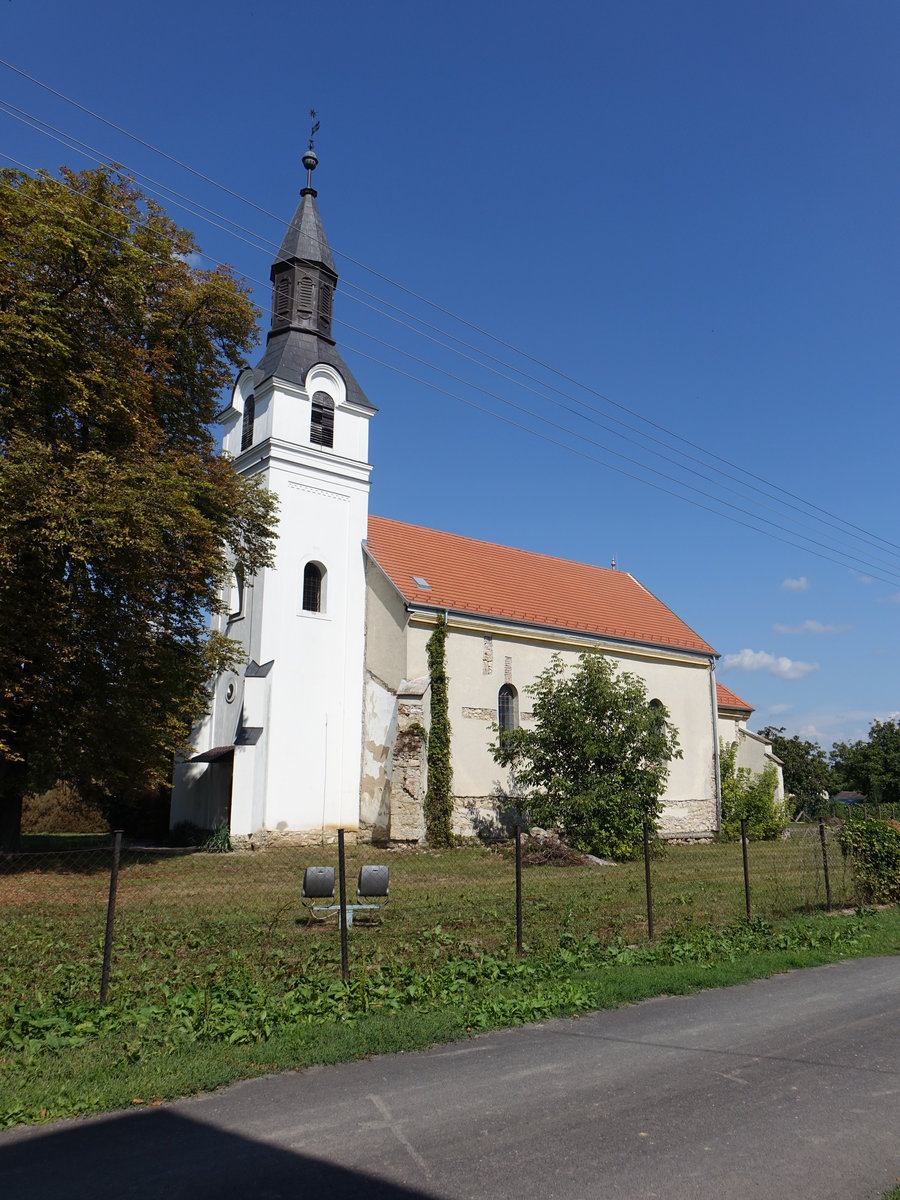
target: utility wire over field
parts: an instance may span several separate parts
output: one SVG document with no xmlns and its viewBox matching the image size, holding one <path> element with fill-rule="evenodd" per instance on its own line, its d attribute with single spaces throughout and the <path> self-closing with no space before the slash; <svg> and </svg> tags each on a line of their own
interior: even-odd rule
<svg viewBox="0 0 900 1200">
<path fill-rule="evenodd" d="M 332 246 L 332 251 L 352 267 L 406 296 L 407 308 L 343 275 L 344 292 L 374 325 L 335 320 L 344 329 L 381 347 L 388 357 L 380 357 L 342 341 L 342 348 L 417 384 L 578 457 L 762 535 L 896 588 L 900 583 L 900 545 L 770 481 L 722 455 L 670 429 L 351 255 Z M 141 182 L 147 192 L 269 259 L 281 242 L 274 240 L 180 190 L 123 162 L 115 165 Z M 284 220 L 261 205 L 1 58 L 0 66 L 154 154 L 175 167 L 284 228 Z M 112 164 L 115 157 L 19 106 L 0 99 L 0 112 L 92 163 Z M 385 322 L 415 340 L 406 347 L 383 336 Z M 437 359 L 438 354 L 469 364 L 467 375 L 461 375 Z M 267 295 L 270 282 L 244 270 L 243 278 Z M 6 161 L 34 175 L 38 169 L 2 152 Z M 419 305 L 444 319 L 441 325 L 412 309 Z M 425 374 L 409 371 L 399 360 L 415 363 Z M 540 411 L 527 403 L 529 396 L 541 400 Z M 211 267 L 225 265 L 204 255 Z M 557 416 L 545 415 L 550 405 Z"/>
</svg>

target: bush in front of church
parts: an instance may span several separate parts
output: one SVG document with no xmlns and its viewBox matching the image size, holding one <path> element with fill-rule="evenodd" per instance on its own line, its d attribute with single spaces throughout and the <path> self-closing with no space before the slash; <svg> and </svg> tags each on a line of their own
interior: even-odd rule
<svg viewBox="0 0 900 1200">
<path fill-rule="evenodd" d="M 492 750 L 496 761 L 512 770 L 517 788 L 526 797 L 519 805 L 539 826 L 562 829 L 574 848 L 618 861 L 636 857 L 641 851 L 644 821 L 655 825 L 672 759 L 681 756 L 676 732 L 662 703 L 649 700 L 643 679 L 627 672 L 620 672 L 600 653 L 585 652 L 571 671 L 558 654 L 527 690 L 531 697 L 535 728 L 498 731 Z"/>
</svg>

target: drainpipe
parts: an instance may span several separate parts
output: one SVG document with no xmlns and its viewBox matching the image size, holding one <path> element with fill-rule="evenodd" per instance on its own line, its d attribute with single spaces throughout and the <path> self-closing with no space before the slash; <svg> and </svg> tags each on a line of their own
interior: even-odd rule
<svg viewBox="0 0 900 1200">
<path fill-rule="evenodd" d="M 716 819 L 716 831 L 721 833 L 721 781 L 719 747 L 718 726 L 718 710 L 715 681 L 715 659 L 710 656 L 709 663 L 710 693 L 714 744 L 713 751 L 715 782 Z"/>
</svg>

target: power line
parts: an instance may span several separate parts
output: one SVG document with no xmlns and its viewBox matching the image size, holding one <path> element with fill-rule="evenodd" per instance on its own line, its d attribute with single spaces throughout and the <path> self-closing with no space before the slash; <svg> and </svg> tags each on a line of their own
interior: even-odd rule
<svg viewBox="0 0 900 1200">
<path fill-rule="evenodd" d="M 434 364 L 410 354 L 406 351 L 390 344 L 364 330 L 358 330 L 352 326 L 347 326 L 363 335 L 371 338 L 396 353 L 399 353 L 411 358 L 423 365 L 428 369 L 435 370 L 463 384 L 463 385 L 474 389 L 489 397 L 509 406 L 525 414 L 567 434 L 593 445 L 607 453 L 612 455 L 632 464 L 643 471 L 649 472 L 676 484 L 680 487 L 688 489 L 698 494 L 713 500 L 717 503 L 728 507 L 768 526 L 772 529 L 782 530 L 782 532 L 791 533 L 802 538 L 805 542 L 809 542 L 820 547 L 825 550 L 830 550 L 844 558 L 863 565 L 869 571 L 879 571 L 884 569 L 891 570 L 889 564 L 877 565 L 841 550 L 834 546 L 830 546 L 804 534 L 790 529 L 783 525 L 778 524 L 738 506 L 724 500 L 717 496 L 713 496 L 701 489 L 699 489 L 681 479 L 678 479 L 663 472 L 658 471 L 647 464 L 616 451 L 602 443 L 590 438 L 556 422 L 551 421 L 542 415 L 515 403 L 495 393 L 491 392 L 477 384 L 473 383 L 458 376 L 439 367 Z M 710 512 L 714 512 L 729 519 L 734 519 L 719 509 L 714 509 L 702 504 L 698 505 L 688 497 L 680 493 L 671 491 L 670 489 L 661 488 L 650 481 L 626 471 L 616 468 L 610 463 L 583 454 L 580 456 L 589 458 L 612 470 L 616 470 L 621 474 L 643 483 L 647 486 L 652 486 L 689 503 L 694 503 L 695 506 L 703 508 Z M 846 567 L 848 566 L 848 562 L 841 562 L 839 559 L 833 558 L 829 555 L 820 554 L 816 551 L 811 549 L 809 545 L 803 546 L 797 543 L 773 534 L 776 539 L 801 549 L 805 549 L 810 553 L 817 554 L 818 557 L 825 558 L 839 565 Z M 508 420 L 492 410 L 476 405 L 471 405 L 479 410 L 493 416 L 497 419 L 504 420 Z M 709 481 L 709 477 L 682 466 L 677 461 L 669 459 L 668 461 L 673 462 L 681 470 L 686 470 L 695 475 L 699 475 L 703 478 Z M 743 521 L 737 521 L 736 523 L 744 525 L 748 528 L 755 530 L 756 532 L 769 535 L 767 530 L 760 529 L 758 526 L 750 525 Z M 544 439 L 546 440 L 565 447 L 574 453 L 581 453 L 565 443 L 557 442 L 553 439 Z M 15 162 L 26 170 L 34 170 L 25 164 L 20 163 L 9 155 L 2 155 L 10 161 Z M 100 203 L 92 197 L 85 196 L 81 193 L 75 193 L 81 196 L 89 202 L 95 204 Z M 91 227 L 88 223 L 82 221 L 82 223 L 102 234 L 107 231 L 97 230 L 95 226 Z M 544 436 L 534 430 L 528 429 L 533 436 L 540 437 Z M 883 582 L 893 585 L 898 580 L 892 581 L 884 579 L 879 575 Z M 504 376 L 509 381 L 518 387 L 524 386 L 514 380 L 509 380 L 509 378 Z M 624 436 L 613 430 L 609 430 L 607 426 L 603 426 L 608 432 L 612 432 L 617 436 Z M 355 350 L 354 352 L 362 354 L 365 357 L 372 357 L 365 355 L 363 351 Z M 551 399 L 544 396 L 540 393 L 534 392 L 542 398 Z M 470 403 L 457 396 L 456 398 L 465 403 Z M 408 375 L 406 372 L 400 371 L 401 374 Z M 346 321 L 338 323 L 347 325 Z M 255 282 L 261 283 L 264 281 L 255 280 Z M 632 439 L 625 438 L 626 441 L 632 441 Z M 64 182 L 60 186 L 67 186 Z M 101 207 L 108 208 L 108 206 L 101 205 Z M 485 365 L 477 363 L 480 367 Z M 526 426 L 520 426 L 523 428 L 529 428 Z M 658 452 L 652 451 L 650 452 L 655 454 Z M 536 391 L 532 388 L 527 390 Z M 574 414 L 580 416 L 584 414 Z M 254 279 L 251 275 L 250 280 Z M 411 379 L 416 377 L 409 376 Z M 666 457 L 661 455 L 657 457 Z M 79 217 L 75 219 L 81 220 Z M 430 384 L 427 386 L 435 386 Z M 225 232 L 230 232 L 226 229 Z M 210 261 L 216 262 L 211 259 Z"/>
<path fill-rule="evenodd" d="M 361 269 L 486 338 L 621 411 L 740 474 L 825 516 L 862 535 L 865 541 L 874 538 L 884 546 L 900 552 L 900 545 L 867 530 L 700 445 L 542 360 L 383 273 L 335 247 L 331 247 L 332 251 Z M 5 60 L 0 59 L 0 65 L 104 124 L 235 199 L 283 225 L 283 218 L 163 150 Z"/>
<path fill-rule="evenodd" d="M 594 446 L 637 467 L 641 470 L 649 472 L 725 506 L 781 532 L 793 534 L 802 538 L 804 542 L 819 546 L 824 550 L 830 550 L 844 558 L 862 564 L 874 577 L 894 587 L 900 579 L 886 579 L 876 572 L 883 570 L 882 566 L 856 557 L 782 525 L 769 521 L 765 518 L 696 488 L 682 480 L 675 478 L 657 470 L 644 463 L 624 455 L 597 441 L 557 423 L 527 408 L 460 377 L 388 343 L 365 331 L 355 330 L 394 351 L 412 358 L 429 369 L 437 371 L 466 386 L 538 420 L 558 430 Z M 620 474 L 720 516 L 752 530 L 813 554 L 846 568 L 849 563 L 812 549 L 810 545 L 805 545 L 780 536 L 758 526 L 733 517 L 728 513 L 693 500 L 689 497 L 654 483 L 629 471 L 624 470 L 606 461 L 578 450 L 567 443 L 550 438 L 523 424 L 504 417 L 494 410 L 475 403 L 410 374 L 401 369 L 374 358 L 357 348 L 352 348 L 352 351 L 392 369 L 405 376 L 450 396 L 486 414 L 525 430 L 534 436 L 584 457 Z M 116 241 L 122 241 L 122 236 L 101 229 L 72 214 L 67 213 L 48 201 L 38 199 L 38 203 L 76 221 L 102 236 L 107 236 Z M 77 197 L 104 210 L 117 215 L 117 211 L 94 198 L 78 191 L 62 181 L 57 181 L 59 185 Z M 2 156 L 26 170 L 34 170 L 3 152 Z M 138 251 L 151 257 L 146 251 Z M 7 189 L 13 186 L 6 184 Z"/>
<path fill-rule="evenodd" d="M 371 299 L 377 300 L 379 304 L 404 313 L 404 316 L 408 316 L 410 319 L 439 333 L 441 335 L 462 344 L 473 350 L 473 352 L 485 358 L 501 363 L 507 369 L 525 378 L 532 379 L 535 383 L 539 383 L 544 388 L 556 392 L 579 406 L 586 407 L 593 412 L 603 416 L 607 420 L 611 420 L 628 429 L 639 437 L 643 438 L 653 443 L 664 446 L 666 449 L 674 452 L 689 461 L 695 462 L 704 469 L 710 470 L 726 479 L 731 479 L 734 482 L 739 482 L 739 485 L 766 496 L 767 498 L 776 499 L 776 497 L 772 496 L 772 491 L 782 493 L 782 496 L 787 496 L 797 500 L 799 503 L 804 505 L 804 509 L 798 508 L 798 505 L 778 500 L 778 503 L 802 513 L 804 516 L 814 516 L 814 520 L 839 530 L 839 532 L 847 532 L 847 530 L 857 530 L 857 533 L 850 533 L 856 539 L 878 550 L 884 551 L 884 547 L 893 547 L 893 550 L 888 550 L 889 554 L 893 554 L 893 551 L 900 551 L 900 546 L 881 537 L 883 537 L 848 521 L 843 517 L 833 514 L 827 510 L 791 492 L 788 491 L 774 483 L 763 479 L 762 476 L 753 473 L 739 466 L 739 464 L 733 463 L 685 438 L 681 434 L 668 430 L 663 426 L 574 378 L 574 377 L 566 376 L 566 374 L 557 370 L 557 368 L 543 362 L 533 356 L 514 346 L 514 344 L 505 341 L 426 297 L 414 292 L 402 284 L 341 251 L 334 250 L 334 252 L 349 260 L 361 269 L 369 272 L 393 286 L 414 297 L 421 302 L 445 314 L 447 316 L 475 331 L 479 334 L 501 345 L 524 358 L 545 369 L 553 374 L 568 381 L 569 383 L 575 384 L 577 387 L 586 390 L 606 403 L 628 413 L 651 427 L 665 433 L 667 436 L 685 445 L 689 445 L 704 455 L 731 468 L 730 473 L 684 452 L 686 451 L 679 450 L 655 437 L 628 424 L 630 422 L 620 421 L 617 417 L 602 413 L 593 406 L 555 387 L 552 384 L 547 384 L 545 381 L 529 375 L 527 372 L 523 372 L 522 369 L 497 359 L 480 348 L 462 340 L 449 332 L 438 328 L 412 313 L 408 313 L 403 310 L 398 310 L 397 306 L 389 304 L 391 302 L 365 291 L 352 281 L 344 280 L 348 287 L 369 296 Z M 203 179 L 236 199 L 251 206 L 266 215 L 283 224 L 283 220 L 249 199 L 214 180 L 190 166 L 190 164 L 185 163 L 97 113 L 92 112 L 92 111 L 27 73 L 20 70 L 4 60 L 0 60 L 0 64 L 30 80 L 30 82 L 53 93 L 52 94 L 71 104 L 94 118 L 113 128 L 128 137 L 158 154 L 194 175 L 197 175 L 199 179 Z M 192 216 L 198 216 L 200 220 L 208 221 L 211 225 L 255 248 L 261 248 L 257 242 L 263 241 L 274 248 L 277 244 L 252 231 L 231 218 L 220 214 L 220 212 L 208 208 L 204 205 L 190 198 L 184 196 L 185 195 L 162 183 L 160 181 L 152 180 L 152 177 L 141 172 L 132 172 L 141 178 L 151 180 L 155 185 L 176 197 L 178 197 L 191 205 L 196 205 L 196 208 L 189 208 L 179 203 L 180 208 L 185 208 Z M 16 109 L 16 112 L 10 115 L 16 115 L 16 113 L 25 114 L 26 116 L 32 116 L 36 121 L 40 121 L 40 124 L 63 135 L 62 136 L 83 147 L 87 145 L 89 149 L 100 155 L 100 151 L 96 151 L 96 148 L 92 148 L 78 139 L 59 130 L 50 123 L 39 118 L 34 118 L 34 114 L 25 114 L 25 109 L 18 109 L 16 106 L 7 106 L 7 108 Z M 251 235 L 251 238 L 256 239 L 256 241 L 250 241 L 215 221 L 210 221 L 209 218 L 201 215 L 197 210 L 198 207 L 201 211 L 221 218 L 222 221 L 228 222 L 234 228 Z M 674 462 L 670 456 L 658 454 L 658 451 L 650 450 L 650 454 L 655 454 L 678 467 L 679 470 L 686 470 L 711 482 L 709 476 L 700 472 L 691 472 L 691 468 L 685 468 L 680 463 Z M 753 479 L 769 488 L 769 491 L 763 491 L 753 484 L 746 484 L 746 482 L 737 480 L 733 473 L 735 470 L 749 479 Z M 621 437 L 628 442 L 636 445 L 634 439 L 629 438 L 611 429 L 606 425 L 603 426 L 607 431 L 613 433 L 613 436 Z M 815 517 L 815 512 L 820 512 L 827 517 L 833 517 L 835 521 L 841 524 L 835 524 L 830 520 L 822 520 L 822 517 Z M 416 335 L 424 337 L 428 335 L 422 334 L 421 330 L 416 330 L 412 326 L 405 326 Z M 460 354 L 455 348 L 446 346 L 442 347 L 452 353 Z M 379 312 L 380 316 L 388 317 L 388 319 L 397 319 L 390 317 L 389 313 L 384 313 L 376 308 L 376 312 Z M 484 370 L 493 370 L 483 362 L 478 363 Z M 584 420 L 589 420 L 582 413 L 574 413 Z M 357 296 L 350 295 L 349 297 L 357 302 L 361 302 Z M 559 403 L 552 400 L 552 397 L 543 397 L 552 403 Z M 262 281 L 254 280 L 252 276 L 246 276 L 255 282 L 262 283 Z M 733 491 L 732 488 L 726 488 L 727 491 Z M 806 512 L 805 509 L 811 509 L 812 512 Z M 53 138 L 53 134 L 45 134 Z M 515 380 L 507 380 L 515 384 Z M 469 355 L 462 355 L 464 359 Z M 38 132 L 47 132 L 39 129 Z M 594 422 L 594 424 L 600 424 L 600 422 Z M 771 509 L 768 511 L 780 511 Z M 61 140 L 55 137 L 54 140 Z M 29 124 L 28 120 L 24 124 Z M 104 161 L 99 159 L 95 161 Z M 437 341 L 431 338 L 432 341 Z M 565 406 L 559 406 L 565 408 Z"/>
</svg>

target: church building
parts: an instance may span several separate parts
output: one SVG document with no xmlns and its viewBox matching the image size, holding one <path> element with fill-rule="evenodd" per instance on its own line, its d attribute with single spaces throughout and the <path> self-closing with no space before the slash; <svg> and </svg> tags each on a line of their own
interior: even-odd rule
<svg viewBox="0 0 900 1200">
<path fill-rule="evenodd" d="M 532 722 L 527 688 L 558 652 L 567 664 L 593 649 L 645 681 L 649 696 L 667 706 L 683 755 L 672 763 L 660 823 L 664 837 L 709 838 L 719 826 L 716 651 L 628 572 L 582 564 L 369 515 L 368 428 L 377 412 L 343 360 L 332 337 L 332 310 L 338 277 L 310 182 L 317 157 L 311 148 L 303 158 L 308 183 L 271 268 L 272 314 L 265 351 L 257 366 L 240 372 L 222 420 L 224 450 L 243 475 L 255 476 L 280 499 L 280 521 L 274 567 L 248 579 L 236 563 L 224 613 L 213 618 L 217 628 L 243 645 L 246 665 L 215 680 L 208 713 L 192 735 L 193 754 L 175 767 L 171 824 L 190 820 L 204 828 L 226 823 L 237 845 L 284 837 L 311 842 L 333 839 L 341 826 L 364 840 L 411 842 L 423 840 L 430 697 L 426 644 L 440 617 L 446 617 L 455 833 L 470 835 L 498 828 L 510 803 L 510 780 L 489 752 L 494 730 Z"/>
</svg>

